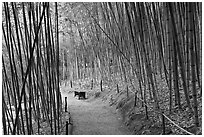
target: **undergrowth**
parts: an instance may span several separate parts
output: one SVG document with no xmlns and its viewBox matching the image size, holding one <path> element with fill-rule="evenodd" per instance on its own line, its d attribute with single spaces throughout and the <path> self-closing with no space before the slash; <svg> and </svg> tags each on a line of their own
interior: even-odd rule
<svg viewBox="0 0 204 137">
<path fill-rule="evenodd" d="M 108 104 L 121 114 L 124 124 L 128 126 L 131 131 L 135 134 L 148 134 L 155 135 L 162 134 L 162 124 L 161 115 L 160 115 L 154 111 L 154 101 L 149 95 L 150 89 L 146 89 L 147 96 L 146 97 L 148 108 L 148 114 L 146 115 L 144 106 L 143 102 L 139 99 L 137 99 L 135 107 L 135 92 L 139 90 L 137 82 L 133 81 L 131 85 L 130 81 L 127 85 L 118 78 L 114 81 L 103 81 L 103 92 L 100 92 L 100 82 L 94 84 L 94 90 L 90 90 L 95 98 L 101 97 L 101 99 L 110 103 Z M 202 98 L 198 93 L 198 107 L 200 123 L 200 127 L 194 127 L 194 117 L 189 113 L 188 108 L 186 104 L 184 94 L 182 89 L 180 88 L 182 109 L 178 109 L 178 107 L 173 107 L 171 113 L 169 111 L 169 93 L 164 77 L 162 80 L 159 76 L 157 79 L 157 92 L 159 99 L 159 104 L 160 108 L 164 113 L 166 115 L 173 121 L 178 125 L 188 131 L 194 134 L 202 134 Z M 166 128 L 165 134 L 183 135 L 187 133 L 182 131 L 178 128 L 174 126 L 171 122 L 165 120 L 165 130 Z M 75 81 L 75 85 L 80 85 L 84 89 L 90 89 L 91 79 L 86 78 L 88 79 Z M 128 90 L 129 94 L 127 98 L 127 86 L 128 84 Z M 118 83 L 119 94 L 117 90 L 117 85 Z M 193 99 L 191 97 L 191 103 L 193 103 Z M 138 98 L 142 98 L 141 97 L 138 93 Z M 174 94 L 173 97 L 174 100 Z"/>
</svg>

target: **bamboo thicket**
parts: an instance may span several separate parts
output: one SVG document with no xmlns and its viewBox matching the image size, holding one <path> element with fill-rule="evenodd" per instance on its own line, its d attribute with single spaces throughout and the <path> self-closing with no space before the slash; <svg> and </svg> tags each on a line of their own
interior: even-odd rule
<svg viewBox="0 0 204 137">
<path fill-rule="evenodd" d="M 4 134 L 42 134 L 40 130 L 40 124 L 43 121 L 47 121 L 50 128 L 50 134 L 60 134 L 60 124 L 61 106 L 62 106 L 59 88 L 59 70 L 58 66 L 59 60 L 59 51 L 58 22 L 57 5 L 56 3 L 55 13 L 50 14 L 50 5 L 55 5 L 48 3 L 9 3 L 5 2 L 3 5 L 3 20 L 2 24 L 3 34 L 3 53 L 2 57 L 3 63 L 3 103 L 3 115 L 5 119 L 3 122 L 3 128 Z"/>
</svg>

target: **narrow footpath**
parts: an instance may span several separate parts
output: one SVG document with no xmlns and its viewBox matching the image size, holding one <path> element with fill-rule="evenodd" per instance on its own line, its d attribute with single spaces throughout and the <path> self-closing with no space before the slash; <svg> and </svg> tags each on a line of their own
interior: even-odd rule
<svg viewBox="0 0 204 137">
<path fill-rule="evenodd" d="M 73 134 L 76 135 L 130 135 L 131 133 L 132 132 L 128 131 L 127 127 L 123 125 L 119 116 L 115 111 L 99 98 L 98 99 L 90 100 L 89 99 L 85 100 L 77 100 L 79 99 L 73 97 L 73 93 L 67 93 L 69 110 L 70 111 L 73 122 Z"/>
</svg>

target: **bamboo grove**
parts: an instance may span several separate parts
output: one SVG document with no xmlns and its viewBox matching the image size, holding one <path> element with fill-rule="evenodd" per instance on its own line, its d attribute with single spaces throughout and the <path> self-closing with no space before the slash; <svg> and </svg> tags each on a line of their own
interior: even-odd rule
<svg viewBox="0 0 204 137">
<path fill-rule="evenodd" d="M 41 121 L 47 121 L 49 124 L 51 134 L 59 134 L 61 125 L 61 97 L 59 89 L 59 50 L 58 20 L 57 3 L 54 7 L 54 15 L 51 16 L 50 11 L 50 3 L 3 3 L 3 9 L 2 13 L 3 15 L 2 24 L 3 38 L 2 71 L 3 75 L 2 90 L 3 88 L 2 97 L 2 110 L 3 134 L 39 134 L 40 125 Z"/>
<path fill-rule="evenodd" d="M 110 86 L 114 84 L 119 88 L 119 84 L 123 83 L 127 98 L 136 96 L 142 100 L 140 107 L 144 107 L 144 112 L 148 119 L 148 112 L 153 110 L 156 112 L 161 111 L 170 116 L 176 109 L 185 110 L 193 119 L 195 126 L 200 126 L 199 110 L 202 106 L 197 101 L 202 98 L 201 81 L 201 72 L 202 18 L 202 3 L 164 3 L 115 2 L 85 3 L 68 3 L 3 3 L 3 16 L 2 29 L 3 33 L 2 60 L 3 75 L 2 86 L 3 91 L 2 96 L 2 107 L 4 134 L 34 134 L 33 125 L 37 124 L 39 134 L 40 130 L 40 121 L 45 120 L 49 122 L 51 134 L 60 134 L 61 122 L 60 116 L 62 103 L 59 88 L 59 84 L 65 82 L 81 80 L 91 81 L 92 88 L 100 83 L 106 84 Z M 152 105 L 154 107 L 149 108 L 144 104 Z"/>
<path fill-rule="evenodd" d="M 170 116 L 177 108 L 180 110 L 186 110 L 190 117 L 193 117 L 195 126 L 199 126 L 198 107 L 202 105 L 198 103 L 198 97 L 200 100 L 202 96 L 201 83 L 201 51 L 202 39 L 201 23 L 202 10 L 201 3 L 123 3 L 112 3 L 72 3 L 60 5 L 67 16 L 61 19 L 67 22 L 63 25 L 70 27 L 66 34 L 61 36 L 65 37 L 69 36 L 70 43 L 61 48 L 61 63 L 60 70 L 62 70 L 61 78 L 64 80 L 74 80 L 83 79 L 88 80 L 96 85 L 102 81 L 110 86 L 113 84 L 118 88 L 118 84 L 122 82 L 126 86 L 124 90 L 127 92 L 127 98 L 133 96 L 138 96 L 142 101 L 142 106 L 148 118 L 148 111 L 155 110 L 155 112 L 161 111 Z M 148 108 L 145 104 L 154 104 L 152 108 Z M 72 9 L 73 13 L 68 12 Z M 69 47 L 68 51 L 65 47 Z M 133 88 L 130 93 L 131 86 Z M 67 8 L 67 11 L 63 9 Z"/>
</svg>

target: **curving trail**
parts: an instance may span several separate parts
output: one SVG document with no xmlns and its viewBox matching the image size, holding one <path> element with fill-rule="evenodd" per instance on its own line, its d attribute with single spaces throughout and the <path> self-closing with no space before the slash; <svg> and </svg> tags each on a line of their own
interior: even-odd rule
<svg viewBox="0 0 204 137">
<path fill-rule="evenodd" d="M 84 100 L 79 100 L 73 97 L 73 94 L 69 93 L 68 95 L 67 93 L 68 98 L 68 102 L 69 110 L 70 111 L 73 122 L 74 127 L 73 130 L 73 134 L 76 135 L 128 135 L 132 134 L 128 130 L 122 123 L 119 116 L 118 116 L 116 112 L 105 103 L 100 100 L 102 99 L 95 99 L 91 101 L 90 99 Z"/>
</svg>

